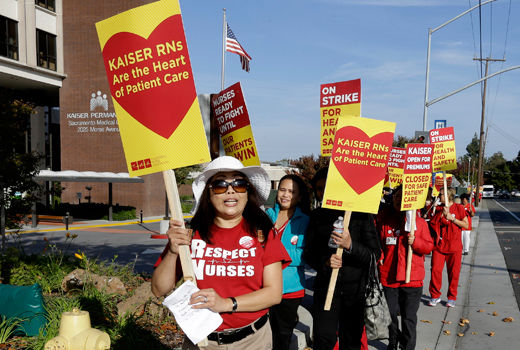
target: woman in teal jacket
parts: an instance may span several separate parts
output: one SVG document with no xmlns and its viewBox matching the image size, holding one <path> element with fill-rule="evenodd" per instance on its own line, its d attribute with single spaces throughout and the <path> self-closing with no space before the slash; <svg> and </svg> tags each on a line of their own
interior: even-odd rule
<svg viewBox="0 0 520 350">
<path fill-rule="evenodd" d="M 283 295 L 282 302 L 270 308 L 270 318 L 273 337 L 273 350 L 288 350 L 293 330 L 297 323 L 297 311 L 305 293 L 304 265 L 302 257 L 305 241 L 305 235 L 309 221 L 310 203 L 307 186 L 299 176 L 294 174 L 284 175 L 280 181 L 275 206 L 267 210 L 267 214 L 273 222 L 276 236 L 280 239 L 287 251 L 292 261 L 290 265 L 283 270 Z"/>
</svg>

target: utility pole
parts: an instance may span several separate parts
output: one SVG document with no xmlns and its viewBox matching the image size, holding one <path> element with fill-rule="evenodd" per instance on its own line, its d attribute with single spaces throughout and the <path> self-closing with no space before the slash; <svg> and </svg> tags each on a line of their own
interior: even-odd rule
<svg viewBox="0 0 520 350">
<path fill-rule="evenodd" d="M 479 197 L 480 193 L 480 188 L 483 184 L 482 183 L 482 171 L 484 152 L 484 139 L 485 109 L 485 105 L 487 85 L 487 80 L 488 79 L 484 80 L 484 85 L 482 99 L 481 123 L 480 127 L 479 148 L 478 160 L 477 175 L 477 186 L 475 200 L 475 205 L 478 206 L 480 199 Z M 495 62 L 500 61 L 504 63 L 505 59 L 478 58 L 474 58 L 473 60 L 480 61 L 486 61 L 485 76 L 487 78 L 488 72 L 489 62 Z"/>
</svg>

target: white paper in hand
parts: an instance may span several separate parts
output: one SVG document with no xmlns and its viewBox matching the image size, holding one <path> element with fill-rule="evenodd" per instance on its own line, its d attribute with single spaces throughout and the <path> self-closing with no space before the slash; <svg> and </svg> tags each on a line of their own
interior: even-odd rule
<svg viewBox="0 0 520 350">
<path fill-rule="evenodd" d="M 173 314 L 176 321 L 189 339 L 195 344 L 201 341 L 220 326 L 223 320 L 219 313 L 214 312 L 208 309 L 193 309 L 189 302 L 191 295 L 199 290 L 192 281 L 186 281 L 166 298 L 163 303 Z"/>
<path fill-rule="evenodd" d="M 416 214 L 416 210 L 410 210 L 406 211 L 406 213 L 405 232 L 411 232 L 412 230 L 411 225 L 412 219 L 412 215 Z M 417 225 L 415 224 L 414 230 L 418 229 L 417 228 Z"/>
</svg>

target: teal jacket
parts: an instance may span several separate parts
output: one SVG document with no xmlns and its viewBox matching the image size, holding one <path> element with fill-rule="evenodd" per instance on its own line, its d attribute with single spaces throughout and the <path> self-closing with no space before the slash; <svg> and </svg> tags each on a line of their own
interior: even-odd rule
<svg viewBox="0 0 520 350">
<path fill-rule="evenodd" d="M 298 291 L 304 289 L 305 280 L 304 269 L 304 263 L 302 257 L 305 244 L 305 235 L 309 221 L 309 216 L 303 213 L 298 206 L 282 234 L 281 241 L 288 253 L 292 261 L 283 271 L 283 292 L 284 294 Z M 279 205 L 276 203 L 274 208 L 267 209 L 266 213 L 274 223 L 278 216 L 280 209 Z"/>
</svg>

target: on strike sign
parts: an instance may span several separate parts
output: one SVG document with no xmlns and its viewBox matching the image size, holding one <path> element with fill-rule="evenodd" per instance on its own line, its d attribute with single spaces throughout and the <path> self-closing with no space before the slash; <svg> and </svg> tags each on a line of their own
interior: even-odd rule
<svg viewBox="0 0 520 350">
<path fill-rule="evenodd" d="M 179 4 L 177 0 L 163 0 L 129 10 L 97 23 L 96 26 L 111 93 L 120 129 L 128 169 L 131 176 L 138 176 L 209 161 L 210 157 L 196 93 Z M 179 152 L 189 145 L 191 152 Z"/>
<path fill-rule="evenodd" d="M 320 104 L 321 126 L 321 156 L 330 156 L 332 152 L 332 148 L 334 143 L 334 138 L 338 117 L 353 116 L 361 116 L 361 82 L 359 78 L 355 80 L 335 83 L 322 84 L 320 91 Z"/>
<path fill-rule="evenodd" d="M 406 210 L 419 209 L 424 207 L 428 192 L 429 186 L 431 180 L 432 162 L 434 149 L 434 145 L 428 144 L 407 144 L 403 180 L 403 195 L 401 205 L 401 210 Z"/>
<path fill-rule="evenodd" d="M 260 165 L 260 161 L 255 143 L 245 102 L 240 83 L 238 82 L 213 97 L 211 104 L 215 115 L 218 128 L 222 141 L 226 155 L 235 157 L 241 161 L 245 166 Z"/>
<path fill-rule="evenodd" d="M 386 172 L 388 159 L 392 144 L 395 127 L 395 123 L 364 118 L 354 117 L 338 118 L 338 126 L 335 136 L 322 207 L 341 210 L 377 213 L 379 206 L 383 184 Z"/>
<path fill-rule="evenodd" d="M 455 145 L 455 140 L 454 131 L 453 127 L 446 127 L 448 128 L 434 129 L 430 131 L 430 142 L 435 145 L 434 155 L 433 160 L 433 172 L 452 170 L 457 168 Z"/>
</svg>

